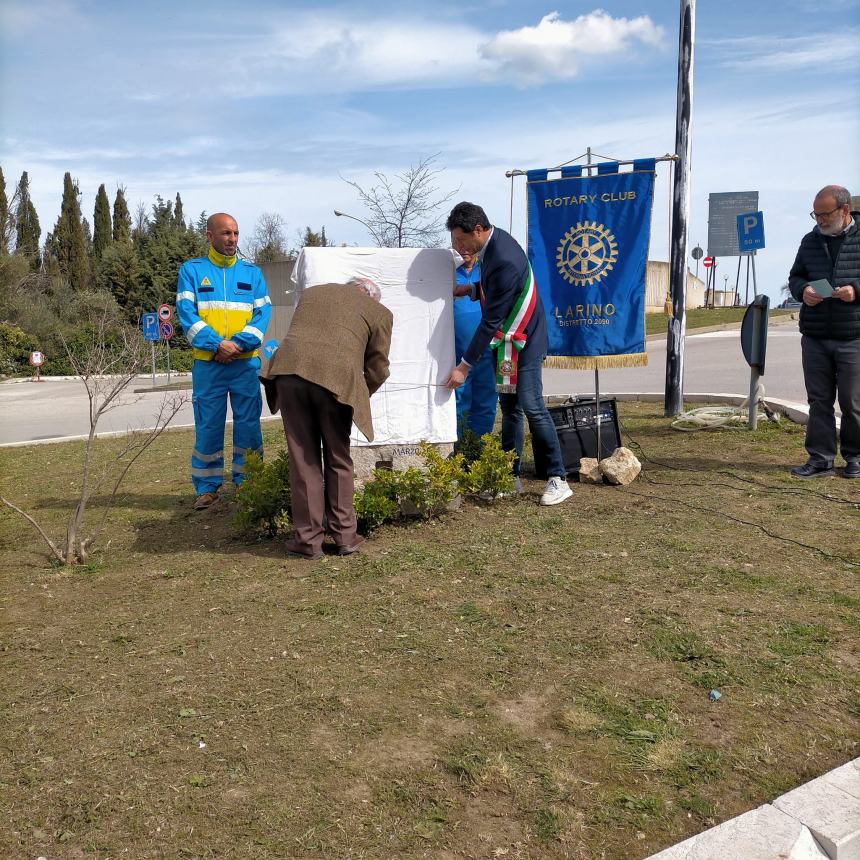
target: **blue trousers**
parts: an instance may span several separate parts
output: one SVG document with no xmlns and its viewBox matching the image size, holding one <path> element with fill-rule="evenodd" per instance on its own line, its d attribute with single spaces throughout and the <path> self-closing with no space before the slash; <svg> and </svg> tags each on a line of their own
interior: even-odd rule
<svg viewBox="0 0 860 860">
<path fill-rule="evenodd" d="M 195 426 L 195 444 L 191 459 L 192 480 L 197 495 L 216 491 L 223 483 L 224 461 L 224 439 L 228 395 L 233 415 L 233 446 L 232 479 L 237 485 L 243 480 L 245 469 L 245 454 L 249 451 L 262 455 L 262 436 L 260 422 L 262 403 L 259 379 L 260 362 L 258 358 L 236 359 L 228 364 L 196 360 L 192 369 L 193 392 L 192 397 Z"/>
<path fill-rule="evenodd" d="M 477 364 L 473 366 L 463 385 L 455 391 L 456 403 L 458 437 L 462 436 L 466 427 L 479 437 L 493 431 L 498 399 L 496 387 L 494 354 L 488 349 Z M 481 320 L 481 305 L 466 298 L 455 299 L 454 307 L 456 360 L 459 364 L 463 354 L 468 347 L 476 329 Z"/>
<path fill-rule="evenodd" d="M 514 450 L 516 454 L 513 469 L 515 475 L 519 476 L 521 459 L 524 442 L 524 415 L 527 419 L 532 436 L 532 445 L 537 473 L 545 472 L 548 477 L 566 477 L 567 471 L 564 465 L 555 425 L 543 400 L 542 387 L 542 361 L 538 359 L 518 369 L 516 394 L 500 394 L 499 398 L 502 414 L 502 448 L 507 451 Z"/>
</svg>

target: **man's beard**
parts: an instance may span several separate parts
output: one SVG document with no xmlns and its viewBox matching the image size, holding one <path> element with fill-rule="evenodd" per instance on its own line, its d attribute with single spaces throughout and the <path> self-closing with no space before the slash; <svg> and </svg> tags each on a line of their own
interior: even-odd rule
<svg viewBox="0 0 860 860">
<path fill-rule="evenodd" d="M 819 231 L 826 236 L 836 236 L 840 234 L 845 230 L 846 226 L 843 222 L 843 220 L 839 220 L 835 225 L 826 226 L 826 227 L 819 224 Z"/>
</svg>

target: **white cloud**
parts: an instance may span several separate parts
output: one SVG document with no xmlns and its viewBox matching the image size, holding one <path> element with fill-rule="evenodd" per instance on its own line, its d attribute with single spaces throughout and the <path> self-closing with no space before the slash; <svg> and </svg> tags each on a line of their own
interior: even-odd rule
<svg viewBox="0 0 860 860">
<path fill-rule="evenodd" d="M 711 43 L 727 55 L 723 61 L 724 67 L 781 72 L 807 69 L 837 74 L 841 63 L 846 65 L 846 72 L 856 60 L 857 45 L 860 40 L 860 30 L 853 27 L 839 33 L 820 33 L 816 35 L 809 34 L 793 37 L 774 37 L 764 42 L 759 37 L 745 37 L 734 39 L 721 40 Z"/>
<path fill-rule="evenodd" d="M 478 47 L 486 35 L 466 25 L 438 23 L 424 20 L 396 21 L 390 19 L 342 18 L 334 26 L 330 17 L 307 16 L 291 21 L 288 27 L 247 46 L 247 51 L 240 49 L 229 61 L 229 73 L 223 76 L 232 94 L 259 95 L 276 93 L 347 92 L 394 87 L 420 87 L 458 84 L 479 73 Z"/>
<path fill-rule="evenodd" d="M 85 19 L 80 15 L 76 5 L 68 0 L 41 0 L 41 2 L 13 2 L 13 0 L 0 0 L 0 20 L 4 34 L 8 37 L 28 35 L 45 27 L 46 20 L 54 26 L 58 25 L 66 27 L 72 24 L 82 24 Z"/>
<path fill-rule="evenodd" d="M 563 20 L 557 11 L 543 17 L 537 26 L 527 26 L 516 30 L 502 31 L 480 47 L 481 56 L 500 73 L 513 73 L 522 84 L 536 84 L 553 79 L 565 80 L 577 76 L 582 58 L 628 52 L 636 42 L 652 46 L 662 46 L 665 32 L 647 16 L 632 18 L 614 18 L 603 10 L 599 9 L 570 21 Z"/>
</svg>

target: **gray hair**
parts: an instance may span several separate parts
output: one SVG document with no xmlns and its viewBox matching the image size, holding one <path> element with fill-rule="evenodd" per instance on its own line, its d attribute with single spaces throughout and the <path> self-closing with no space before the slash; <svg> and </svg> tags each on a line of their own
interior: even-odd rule
<svg viewBox="0 0 860 860">
<path fill-rule="evenodd" d="M 381 302 L 381 291 L 377 284 L 370 279 L 356 276 L 350 279 L 347 284 L 358 288 L 371 298 L 378 302 Z"/>
<path fill-rule="evenodd" d="M 842 207 L 851 203 L 851 194 L 846 188 L 838 185 L 828 185 L 821 189 L 816 196 L 817 199 L 827 196 L 832 196 L 836 202 L 837 206 Z"/>
</svg>

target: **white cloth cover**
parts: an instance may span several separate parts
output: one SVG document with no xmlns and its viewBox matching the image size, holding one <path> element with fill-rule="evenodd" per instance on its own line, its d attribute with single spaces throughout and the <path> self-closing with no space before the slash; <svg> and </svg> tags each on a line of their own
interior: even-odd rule
<svg viewBox="0 0 860 860">
<path fill-rule="evenodd" d="M 454 261 L 451 251 L 444 249 L 309 247 L 301 251 L 293 268 L 292 279 L 297 285 L 297 302 L 303 289 L 326 283 L 344 283 L 354 277 L 368 277 L 380 287 L 383 304 L 390 309 L 394 317 L 390 361 L 390 378 L 370 400 L 375 438 L 370 444 L 354 425 L 351 438 L 352 445 L 415 444 L 422 440 L 437 443 L 456 441 L 456 410 L 454 393 L 442 386 L 455 364 L 453 305 Z M 337 349 L 337 343 L 320 344 L 320 349 Z"/>
</svg>

